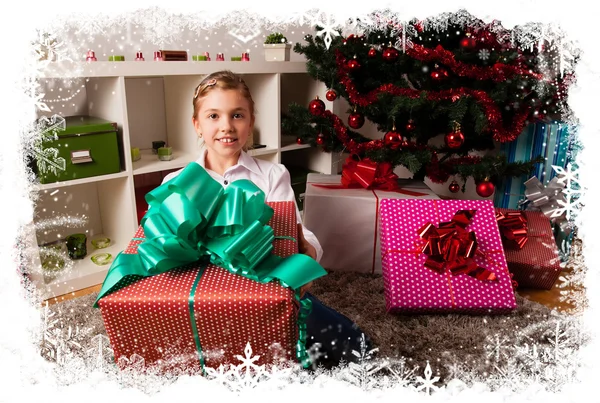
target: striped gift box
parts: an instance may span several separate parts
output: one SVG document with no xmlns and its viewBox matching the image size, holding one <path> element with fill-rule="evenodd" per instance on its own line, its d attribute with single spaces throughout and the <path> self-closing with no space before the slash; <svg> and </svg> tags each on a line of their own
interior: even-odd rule
<svg viewBox="0 0 600 403">
<path fill-rule="evenodd" d="M 556 122 L 554 123 L 533 123 L 527 126 L 524 131 L 515 141 L 500 144 L 500 153 L 505 154 L 509 162 L 523 161 L 532 159 L 542 155 L 546 162 L 536 164 L 532 173 L 516 178 L 505 179 L 497 188 L 494 198 L 494 203 L 496 207 L 502 208 L 519 209 L 518 201 L 524 199 L 525 187 L 524 182 L 532 176 L 536 176 L 545 186 L 556 174 L 551 165 L 565 167 L 569 161 L 567 155 L 571 143 L 569 134 L 572 129 L 566 123 Z"/>
</svg>

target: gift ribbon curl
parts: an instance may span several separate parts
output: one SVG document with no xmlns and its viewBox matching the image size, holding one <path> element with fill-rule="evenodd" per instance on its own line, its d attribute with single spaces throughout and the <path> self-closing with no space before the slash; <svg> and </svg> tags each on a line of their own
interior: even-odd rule
<svg viewBox="0 0 600 403">
<path fill-rule="evenodd" d="M 473 277 L 481 281 L 497 281 L 495 273 L 478 265 L 474 259 L 475 254 L 484 254 L 477 250 L 477 242 L 475 232 L 466 230 L 477 210 L 459 210 L 449 222 L 441 222 L 437 228 L 430 221 L 418 230 L 419 236 L 426 241 L 420 252 L 428 256 L 423 266 L 431 270 L 441 273 L 448 271 L 455 275 L 465 274 Z"/>
<path fill-rule="evenodd" d="M 198 164 L 190 162 L 179 175 L 148 193 L 145 198 L 150 207 L 141 222 L 146 237 L 143 243 L 139 245 L 137 254 L 119 253 L 108 272 L 94 306 L 97 307 L 100 299 L 116 289 L 121 280 L 129 276 L 149 277 L 210 257 L 210 262 L 231 272 L 262 283 L 267 283 L 277 278 L 283 285 L 293 289 L 298 300 L 300 287 L 326 274 L 325 270 L 312 258 L 303 254 L 296 254 L 283 258 L 272 254 L 274 237 L 273 229 L 266 224 L 274 214 L 273 209 L 265 203 L 265 194 L 249 180 L 234 181 L 225 189 Z M 310 306 L 300 301 L 299 333 L 305 335 L 305 328 L 300 320 L 306 317 Z M 301 362 L 307 362 L 308 356 L 303 346 L 305 339 L 299 339 L 297 355 Z"/>
<path fill-rule="evenodd" d="M 559 201 L 565 204 L 566 200 L 563 190 L 566 184 L 560 183 L 559 178 L 555 177 L 545 186 L 540 182 L 538 178 L 534 176 L 524 182 L 526 199 L 543 212 L 549 219 L 554 220 L 562 215 L 557 213 L 560 206 Z"/>
<path fill-rule="evenodd" d="M 496 218 L 502 238 L 504 242 L 504 245 L 510 248 L 519 250 L 523 248 L 527 242 L 529 237 L 528 238 L 527 218 L 523 211 L 515 211 L 505 212 L 496 211 Z"/>
<path fill-rule="evenodd" d="M 349 156 L 342 166 L 341 181 L 341 185 L 325 184 L 313 184 L 314 186 L 333 189 L 345 189 L 362 188 L 372 190 L 391 191 L 416 197 L 428 195 L 428 194 L 404 189 L 398 183 L 398 176 L 394 174 L 392 165 L 388 162 L 377 163 L 367 158 L 358 161 L 355 156 Z"/>
</svg>

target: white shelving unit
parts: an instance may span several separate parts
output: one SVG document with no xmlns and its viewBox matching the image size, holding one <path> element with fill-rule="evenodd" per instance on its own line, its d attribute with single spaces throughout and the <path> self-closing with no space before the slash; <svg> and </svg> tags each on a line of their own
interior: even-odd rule
<svg viewBox="0 0 600 403">
<path fill-rule="evenodd" d="M 102 283 L 110 265 L 98 266 L 91 261 L 91 255 L 102 252 L 111 253 L 114 257 L 128 245 L 138 225 L 136 213 L 136 185 L 143 177 L 183 167 L 196 159 L 199 151 L 198 140 L 191 121 L 193 91 L 205 74 L 227 69 L 242 75 L 250 89 L 255 103 L 256 115 L 254 142 L 267 146 L 248 151 L 253 156 L 274 162 L 300 166 L 323 173 L 339 173 L 341 166 L 340 157 L 297 143 L 294 136 L 281 136 L 281 115 L 292 101 L 306 106 L 317 94 L 333 112 L 341 114 L 338 103 L 331 103 L 325 99 L 326 86 L 307 75 L 305 62 L 162 62 L 147 61 L 143 62 L 108 62 L 74 63 L 64 62 L 50 64 L 39 79 L 42 86 L 53 86 L 45 93 L 51 93 L 65 82 L 81 82 L 78 92 L 65 103 L 55 102 L 53 111 L 43 115 L 90 115 L 117 122 L 121 164 L 121 173 L 47 184 L 38 186 L 39 199 L 37 203 L 30 241 L 33 247 L 53 242 L 73 233 L 82 232 L 88 234 L 88 252 L 86 258 L 75 262 L 72 270 L 62 272 L 52 282 L 45 281 L 38 260 L 34 259 L 30 273 L 45 299 L 65 294 Z M 173 161 L 160 161 L 151 152 L 151 143 L 156 140 L 163 140 L 173 148 Z M 113 242 L 108 249 L 95 250 L 89 240 L 102 236 L 109 237 Z M 130 147 L 140 147 L 142 159 L 133 163 L 130 153 Z M 73 219 L 86 219 L 84 225 L 74 226 Z M 71 222 L 66 222 L 65 217 L 71 217 Z"/>
</svg>

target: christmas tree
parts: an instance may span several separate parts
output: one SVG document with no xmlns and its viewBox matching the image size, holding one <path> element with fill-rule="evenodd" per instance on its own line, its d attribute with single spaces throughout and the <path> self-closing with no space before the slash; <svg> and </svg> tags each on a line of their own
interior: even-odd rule
<svg viewBox="0 0 600 403">
<path fill-rule="evenodd" d="M 467 178 L 472 176 L 478 185 L 478 194 L 485 197 L 493 193 L 494 185 L 507 176 L 519 176 L 530 173 L 535 163 L 541 163 L 542 159 L 509 163 L 504 155 L 482 152 L 483 156 L 473 155 L 473 151 L 493 150 L 496 142 L 514 141 L 529 123 L 537 121 L 558 120 L 568 111 L 566 96 L 568 85 L 573 82 L 572 74 L 561 70 L 558 64 L 557 46 L 547 39 L 525 48 L 515 43 L 513 31 L 503 28 L 497 20 L 488 25 L 462 11 L 460 21 L 432 28 L 429 20 L 401 23 L 388 16 L 384 24 L 375 12 L 372 17 L 380 22 L 377 28 L 365 28 L 364 35 L 334 36 L 306 35 L 306 44 L 296 43 L 294 51 L 306 56 L 309 75 L 328 85 L 327 100 L 345 97 L 351 108 L 347 123 L 326 109 L 322 100 L 315 99 L 307 105 L 290 104 L 288 113 L 283 115 L 283 133 L 295 135 L 300 143 L 307 143 L 328 152 L 344 151 L 360 159 L 406 167 L 416 179 L 430 178 L 433 182 L 444 183 L 454 176 L 463 178 L 463 190 Z M 373 139 L 354 131 L 363 126 L 366 118 L 375 124 L 382 137 Z M 443 135 L 444 140 L 440 146 L 429 140 Z M 453 181 L 449 190 L 456 192 L 461 187 Z"/>
</svg>

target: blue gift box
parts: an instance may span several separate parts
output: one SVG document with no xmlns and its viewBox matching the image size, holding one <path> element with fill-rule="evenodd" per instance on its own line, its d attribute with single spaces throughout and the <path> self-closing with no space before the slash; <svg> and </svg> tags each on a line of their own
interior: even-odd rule
<svg viewBox="0 0 600 403">
<path fill-rule="evenodd" d="M 565 167 L 569 161 L 568 152 L 572 142 L 570 135 L 573 128 L 562 122 L 543 123 L 539 122 L 528 125 L 515 141 L 500 144 L 499 152 L 506 155 L 508 162 L 525 161 L 541 156 L 545 158 L 545 162 L 535 164 L 534 170 L 530 174 L 519 177 L 505 179 L 497 186 L 494 198 L 494 205 L 499 208 L 520 209 L 519 201 L 524 200 L 525 188 L 524 182 L 535 175 L 545 186 L 556 174 L 551 165 Z"/>
</svg>

